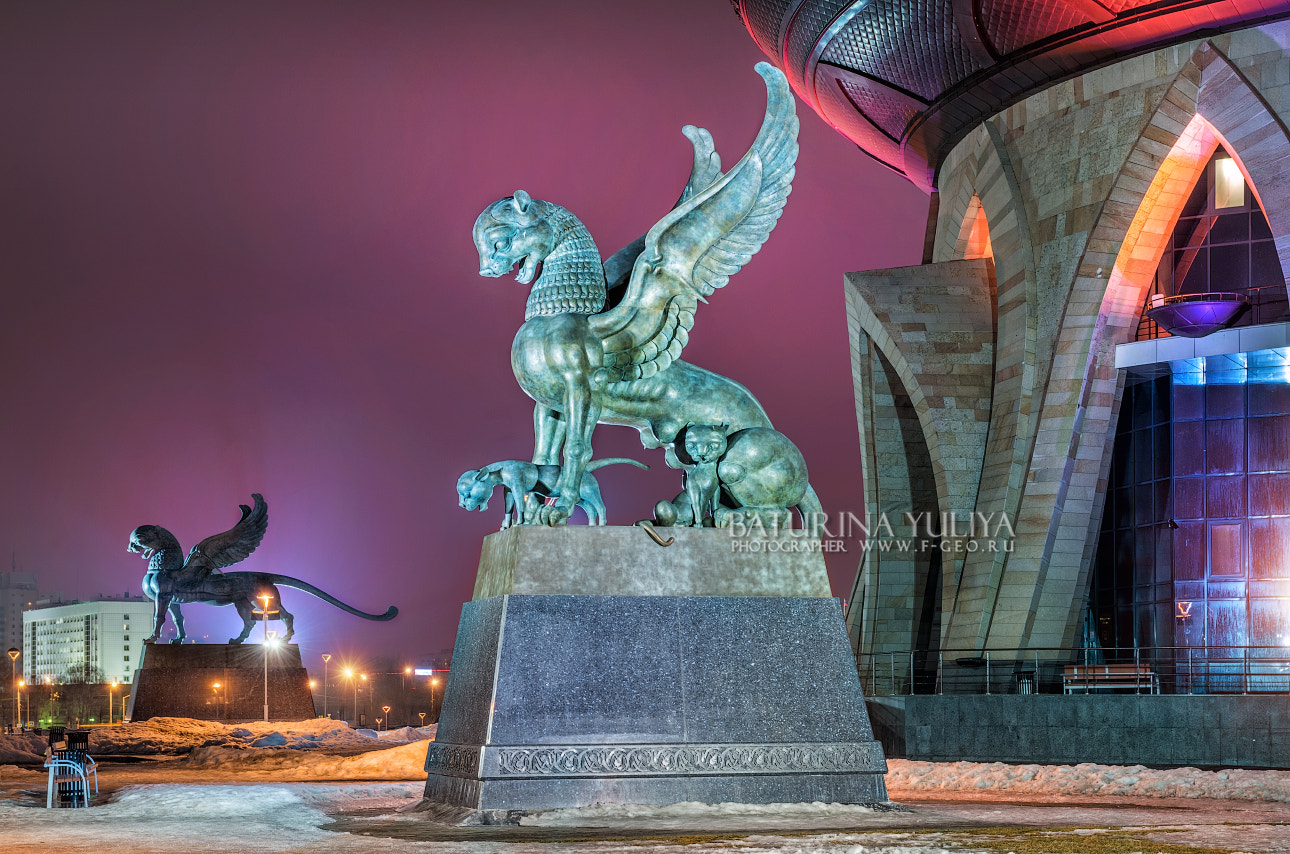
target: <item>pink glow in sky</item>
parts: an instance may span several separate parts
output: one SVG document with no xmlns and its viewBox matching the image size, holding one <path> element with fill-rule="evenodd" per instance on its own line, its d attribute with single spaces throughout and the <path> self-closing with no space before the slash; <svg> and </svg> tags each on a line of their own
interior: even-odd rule
<svg viewBox="0 0 1290 854">
<path fill-rule="evenodd" d="M 625 2 L 167 2 L 6 4 L 0 12 L 0 276 L 3 292 L 0 550 L 48 588 L 81 598 L 138 591 L 144 562 L 124 551 L 129 531 L 146 522 L 171 528 L 185 548 L 231 525 L 253 491 L 267 496 L 270 524 L 263 546 L 240 567 L 300 576 L 369 611 L 397 603 L 403 616 L 388 624 L 363 623 L 300 593 L 286 593 L 305 657 L 385 654 L 410 662 L 452 643 L 461 604 L 470 597 L 481 538 L 501 523 L 501 493 L 485 514 L 457 508 L 454 481 L 464 469 L 532 454 L 531 405 L 509 371 L 509 342 L 522 320 L 525 290 L 511 279 L 479 279 L 470 226 L 484 205 L 519 188 L 569 207 L 586 222 L 605 256 L 637 237 L 668 210 L 688 175 L 691 155 L 682 124 L 709 127 L 728 166 L 744 153 L 763 116 L 765 88 L 751 66 L 763 57 L 725 0 Z M 740 380 L 760 398 L 777 426 L 802 448 L 826 510 L 864 511 L 842 284 L 845 271 L 918 263 L 927 204 L 920 191 L 867 158 L 799 102 L 801 152 L 788 208 L 764 250 L 701 311 L 685 359 Z M 633 429 L 604 426 L 596 434 L 596 456 L 632 456 L 652 465 L 650 473 L 620 466 L 598 472 L 613 523 L 630 524 L 681 487 L 659 451 L 643 452 Z M 189 633 L 221 642 L 237 630 L 232 608 L 187 607 Z M 848 596 L 859 552 L 829 558 L 835 595 Z"/>
</svg>

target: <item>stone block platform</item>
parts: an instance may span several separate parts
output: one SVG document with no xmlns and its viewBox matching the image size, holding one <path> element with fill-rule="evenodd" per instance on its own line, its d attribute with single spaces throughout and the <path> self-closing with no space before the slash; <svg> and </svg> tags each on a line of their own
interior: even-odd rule
<svg viewBox="0 0 1290 854">
<path fill-rule="evenodd" d="M 232 723 L 264 719 L 266 647 L 260 644 L 148 644 L 145 648 L 140 668 L 135 671 L 127 716 L 130 720 L 139 721 L 155 717 L 183 717 Z M 305 720 L 315 716 L 312 696 L 298 646 L 289 644 L 268 648 L 268 695 L 270 720 Z"/>
<path fill-rule="evenodd" d="M 490 812 L 576 807 L 602 802 L 661 804 L 683 801 L 764 803 L 805 802 L 877 803 L 886 801 L 884 757 L 872 733 L 838 601 L 830 596 L 820 553 L 790 548 L 732 548 L 732 536 L 725 530 L 681 530 L 674 545 L 660 548 L 637 529 L 515 529 L 486 538 L 476 599 L 464 607 L 437 737 L 428 750 L 426 800 L 434 804 Z M 669 595 L 638 595 L 641 586 Z"/>
</svg>

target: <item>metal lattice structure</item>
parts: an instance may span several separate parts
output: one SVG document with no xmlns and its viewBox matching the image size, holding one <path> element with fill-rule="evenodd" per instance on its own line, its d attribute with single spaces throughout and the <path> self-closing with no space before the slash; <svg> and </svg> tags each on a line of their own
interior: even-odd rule
<svg viewBox="0 0 1290 854">
<path fill-rule="evenodd" d="M 1290 17 L 1288 0 L 910 0 L 731 0 L 759 47 L 785 72 L 798 94 L 824 119 L 869 154 L 925 189 L 931 189 L 942 157 L 964 134 L 987 118 L 1032 93 L 1115 60 L 1189 40 Z"/>
</svg>

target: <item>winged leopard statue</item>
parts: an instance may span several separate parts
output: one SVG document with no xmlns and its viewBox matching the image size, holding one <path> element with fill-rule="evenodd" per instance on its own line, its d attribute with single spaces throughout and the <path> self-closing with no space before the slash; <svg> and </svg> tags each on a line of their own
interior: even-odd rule
<svg viewBox="0 0 1290 854">
<path fill-rule="evenodd" d="M 144 643 L 153 643 L 159 638 L 168 611 L 178 632 L 172 643 L 180 643 L 187 637 L 180 605 L 191 603 L 234 605 L 243 622 L 243 632 L 228 643 L 239 644 L 246 640 L 254 624 L 257 601 L 268 595 L 277 606 L 278 616 L 286 631 L 284 640 L 290 640 L 294 633 L 294 616 L 282 606 L 277 584 L 303 590 L 349 613 L 369 620 L 386 621 L 394 618 L 399 611 L 392 605 L 382 614 L 368 614 L 345 603 L 309 583 L 281 574 L 241 571 L 222 574 L 221 569 L 238 563 L 250 556 L 262 541 L 267 528 L 267 505 L 261 494 L 253 494 L 253 508 L 240 504 L 241 518 L 230 530 L 204 539 L 184 557 L 180 544 L 170 531 L 157 525 L 141 525 L 130 534 L 127 552 L 142 554 L 149 566 L 143 580 L 143 592 L 155 602 L 154 630 Z"/>
<path fill-rule="evenodd" d="M 684 469 L 688 464 L 677 455 L 678 437 L 690 425 L 724 425 L 731 440 L 721 484 L 727 498 L 745 515 L 782 514 L 795 505 L 803 514 L 822 512 L 799 450 L 773 427 L 760 403 L 742 384 L 681 360 L 699 306 L 745 265 L 764 243 L 781 214 L 794 177 L 798 124 L 791 91 L 782 72 L 765 62 L 755 68 L 767 84 L 768 100 L 764 122 L 748 153 L 724 174 L 709 131 L 687 125 L 683 130 L 695 149 L 692 173 L 675 207 L 642 237 L 604 262 L 588 230 L 569 210 L 519 191 L 486 207 L 472 229 L 482 276 L 499 278 L 517 267 L 516 281 L 530 287 L 524 323 L 514 338 L 510 360 L 519 385 L 534 401 L 535 465 L 561 465 L 559 479 L 547 502 L 525 515 L 524 524 L 565 524 L 578 499 L 579 486 L 592 452 L 592 434 L 599 423 L 636 427 L 646 448 L 665 448 L 668 465 Z"/>
</svg>

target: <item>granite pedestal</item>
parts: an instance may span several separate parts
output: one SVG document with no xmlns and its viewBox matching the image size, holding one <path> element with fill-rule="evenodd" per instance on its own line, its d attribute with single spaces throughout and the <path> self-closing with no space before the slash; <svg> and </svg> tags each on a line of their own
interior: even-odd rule
<svg viewBox="0 0 1290 854">
<path fill-rule="evenodd" d="M 155 717 L 182 717 L 231 723 L 264 719 L 265 687 L 265 647 L 260 644 L 145 644 L 140 668 L 135 671 L 127 716 L 130 720 L 139 721 Z M 307 674 L 297 645 L 279 645 L 269 649 L 268 694 L 270 720 L 293 721 L 310 719 L 316 716 Z"/>
<path fill-rule="evenodd" d="M 482 812 L 586 806 L 598 802 L 662 804 L 684 801 L 764 803 L 805 802 L 877 803 L 886 801 L 884 757 L 871 729 L 839 603 L 831 597 L 822 557 L 808 542 L 789 537 L 733 538 L 727 530 L 666 530 L 676 543 L 660 548 L 637 528 L 514 528 L 486 537 L 474 601 L 464 606 L 436 740 L 427 751 L 427 801 Z"/>
</svg>

